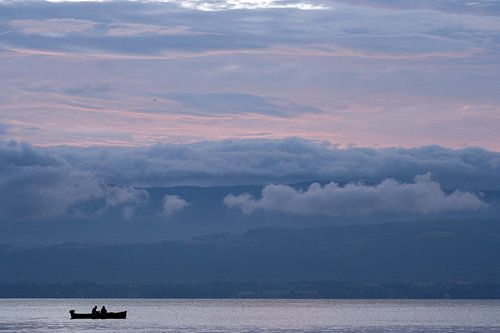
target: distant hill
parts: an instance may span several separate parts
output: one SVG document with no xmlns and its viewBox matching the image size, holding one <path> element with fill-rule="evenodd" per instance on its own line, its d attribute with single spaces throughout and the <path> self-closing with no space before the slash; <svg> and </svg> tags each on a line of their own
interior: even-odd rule
<svg viewBox="0 0 500 333">
<path fill-rule="evenodd" d="M 87 281 L 105 284 L 136 283 L 204 283 L 216 281 L 274 283 L 305 281 L 348 281 L 352 283 L 385 283 L 389 282 L 418 283 L 442 282 L 469 283 L 500 282 L 500 221 L 434 221 L 423 222 L 300 229 L 274 228 L 262 228 L 235 235 L 220 234 L 194 238 L 188 241 L 176 241 L 136 244 L 109 245 L 73 244 L 31 247 L 0 247 L 0 283 L 24 282 L 43 283 L 71 283 L 77 281 Z"/>
</svg>

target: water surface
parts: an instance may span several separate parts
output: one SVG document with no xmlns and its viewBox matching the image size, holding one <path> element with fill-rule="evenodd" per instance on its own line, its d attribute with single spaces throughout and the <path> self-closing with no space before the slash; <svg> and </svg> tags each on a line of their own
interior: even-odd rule
<svg viewBox="0 0 500 333">
<path fill-rule="evenodd" d="M 116 332 L 277 332 L 342 332 L 347 333 L 412 332 L 500 332 L 500 301 L 410 300 L 205 300 L 95 299 L 0 299 L 0 332 Z M 109 311 L 129 310 L 127 320 L 70 320 L 69 310 L 74 309 L 78 312 L 89 312 L 94 305 L 100 306 L 105 305 Z"/>
</svg>

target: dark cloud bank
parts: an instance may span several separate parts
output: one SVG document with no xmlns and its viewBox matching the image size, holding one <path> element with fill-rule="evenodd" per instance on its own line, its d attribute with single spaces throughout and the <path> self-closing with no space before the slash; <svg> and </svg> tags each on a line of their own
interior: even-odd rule
<svg viewBox="0 0 500 333">
<path fill-rule="evenodd" d="M 280 140 L 232 140 L 201 142 L 189 144 L 165 144 L 142 148 L 113 148 L 99 147 L 85 148 L 61 147 L 47 149 L 44 153 L 58 158 L 74 169 L 92 173 L 107 183 L 143 187 L 173 186 L 182 185 L 206 186 L 280 183 L 292 183 L 316 180 L 329 182 L 334 181 L 342 183 L 362 181 L 368 184 L 376 184 L 388 178 L 393 178 L 402 182 L 412 182 L 417 175 L 432 173 L 434 179 L 447 189 L 476 190 L 500 190 L 500 154 L 479 148 L 468 148 L 453 150 L 437 146 L 430 146 L 410 149 L 400 148 L 375 149 L 369 148 L 355 148 L 341 149 L 326 143 L 317 143 L 295 138 Z M 25 148 L 36 151 L 40 151 L 34 148 Z"/>
<path fill-rule="evenodd" d="M 55 218 L 65 215 L 87 217 L 96 217 L 106 209 L 112 207 L 121 207 L 124 218 L 130 218 L 133 214 L 134 206 L 147 201 L 148 195 L 146 191 L 129 187 L 108 185 L 100 178 L 90 171 L 80 170 L 69 164 L 62 158 L 44 149 L 35 148 L 31 146 L 14 142 L 2 144 L 0 150 L 0 199 L 0 219 L 35 219 L 42 220 Z"/>
<path fill-rule="evenodd" d="M 228 186 L 277 184 L 264 187 L 261 200 L 235 193 L 225 199 L 225 204 L 249 212 L 259 209 L 303 215 L 358 215 L 394 211 L 428 214 L 459 210 L 480 210 L 482 203 L 480 196 L 466 191 L 500 190 L 500 154 L 477 148 L 452 150 L 436 146 L 409 149 L 397 148 L 380 149 L 360 148 L 341 149 L 334 146 L 292 138 L 281 140 L 234 140 L 185 144 L 166 144 L 140 148 L 95 147 L 85 148 L 66 147 L 40 148 L 14 142 L 3 142 L 0 147 L 0 198 L 0 218 L 5 219 L 49 219 L 65 215 L 78 216 L 98 216 L 109 209 L 119 209 L 123 218 L 132 218 L 136 208 L 149 203 L 150 199 L 146 188 L 154 188 L 178 186 Z M 189 198 L 171 196 L 164 198 L 158 214 L 170 217 L 189 206 Z M 304 190 L 282 184 L 317 181 L 327 185 L 314 184 Z"/>
</svg>

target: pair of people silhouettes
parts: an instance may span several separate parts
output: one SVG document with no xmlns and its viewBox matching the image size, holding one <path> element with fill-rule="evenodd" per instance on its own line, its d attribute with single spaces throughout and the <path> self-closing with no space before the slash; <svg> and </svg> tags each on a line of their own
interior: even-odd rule
<svg viewBox="0 0 500 333">
<path fill-rule="evenodd" d="M 107 314 L 107 310 L 106 310 L 105 306 L 102 306 L 101 310 L 99 311 L 97 311 L 97 306 L 94 306 L 93 310 L 92 308 L 92 315 L 95 316 L 99 315 L 99 314 L 103 315 Z"/>
</svg>

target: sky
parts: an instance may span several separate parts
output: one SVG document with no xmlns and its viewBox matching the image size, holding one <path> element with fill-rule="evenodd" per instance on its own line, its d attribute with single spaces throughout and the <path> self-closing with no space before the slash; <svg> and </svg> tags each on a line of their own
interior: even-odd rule
<svg viewBox="0 0 500 333">
<path fill-rule="evenodd" d="M 500 0 L 428 0 L 345 0 L 176 0 L 154 1 L 0 1 L 0 229 L 6 222 L 25 228 L 24 222 L 74 220 L 129 220 L 150 218 L 162 222 L 202 220 L 205 211 L 218 207 L 211 220 L 274 220 L 273 216 L 338 220 L 381 218 L 427 219 L 453 217 L 500 218 L 497 192 L 500 187 Z M 174 186 L 212 187 L 214 192 L 202 194 L 181 190 L 154 190 Z M 199 209 L 199 215 L 181 215 Z"/>
<path fill-rule="evenodd" d="M 37 146 L 148 146 L 160 143 L 186 143 L 227 139 L 279 139 L 294 137 L 315 141 L 326 141 L 342 147 L 413 147 L 436 145 L 457 149 L 474 145 L 495 151 L 499 151 L 500 103 L 500 5 L 498 1 L 407 1 L 369 0 L 361 1 L 271 0 L 169 0 L 163 1 L 46 2 L 38 1 L 0 1 L 0 133 L 4 139 L 30 143 Z"/>
</svg>

